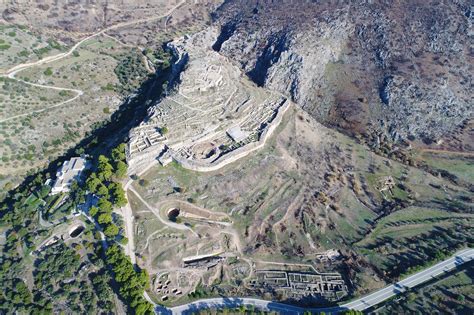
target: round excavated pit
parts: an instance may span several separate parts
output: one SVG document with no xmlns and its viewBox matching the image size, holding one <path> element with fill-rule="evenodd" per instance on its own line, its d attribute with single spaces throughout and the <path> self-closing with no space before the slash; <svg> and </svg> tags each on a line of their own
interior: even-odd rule
<svg viewBox="0 0 474 315">
<path fill-rule="evenodd" d="M 78 225 L 73 227 L 69 230 L 69 236 L 72 238 L 78 237 L 85 229 L 86 228 L 82 225 Z"/>
<path fill-rule="evenodd" d="M 200 143 L 202 144 L 198 144 L 193 147 L 193 151 L 196 153 L 196 157 L 199 159 L 208 159 L 212 157 L 216 154 L 216 147 L 214 143 Z"/>
<path fill-rule="evenodd" d="M 168 210 L 167 215 L 169 220 L 173 222 L 177 222 L 176 221 L 180 213 L 180 209 L 178 208 L 172 208 Z"/>
</svg>

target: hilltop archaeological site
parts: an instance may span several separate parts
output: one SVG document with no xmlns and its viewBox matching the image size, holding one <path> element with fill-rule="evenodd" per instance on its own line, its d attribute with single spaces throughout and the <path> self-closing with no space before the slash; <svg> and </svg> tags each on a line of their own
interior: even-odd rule
<svg viewBox="0 0 474 315">
<path fill-rule="evenodd" d="M 127 0 L 10 0 L 0 3 L 0 271 L 0 314 L 46 313 L 83 314 L 130 314 L 222 312 L 334 312 L 351 310 L 384 314 L 401 313 L 472 314 L 472 260 L 474 256 L 474 110 L 472 94 L 472 5 L 467 1 L 428 1 L 182 0 L 137 1 Z"/>
</svg>

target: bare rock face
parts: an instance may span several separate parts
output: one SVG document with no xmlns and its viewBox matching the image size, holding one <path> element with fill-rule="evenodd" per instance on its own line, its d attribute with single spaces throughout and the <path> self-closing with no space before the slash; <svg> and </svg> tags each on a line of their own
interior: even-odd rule
<svg viewBox="0 0 474 315">
<path fill-rule="evenodd" d="M 403 3 L 388 1 L 361 1 L 350 4 L 338 4 L 328 1 L 313 3 L 306 1 L 235 1 L 228 1 L 217 10 L 215 17 L 221 28 L 221 34 L 212 48 L 236 61 L 254 82 L 287 95 L 320 121 L 347 131 L 369 135 L 382 133 L 384 137 L 393 141 L 408 139 L 432 142 L 460 127 L 472 117 L 474 107 L 470 96 L 473 58 L 469 46 L 469 39 L 472 34 L 472 15 L 468 1 L 408 1 Z"/>
</svg>

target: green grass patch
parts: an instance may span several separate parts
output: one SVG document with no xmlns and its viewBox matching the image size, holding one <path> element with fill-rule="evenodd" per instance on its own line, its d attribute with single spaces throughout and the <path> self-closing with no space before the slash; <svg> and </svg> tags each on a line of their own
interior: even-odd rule
<svg viewBox="0 0 474 315">
<path fill-rule="evenodd" d="M 465 157 L 449 157 L 444 155 L 436 154 L 430 154 L 426 153 L 422 155 L 422 159 L 430 166 L 434 168 L 444 170 L 456 176 L 461 179 L 466 181 L 470 183 L 474 183 L 474 159 Z"/>
<path fill-rule="evenodd" d="M 170 174 L 177 183 L 185 187 L 185 188 L 190 186 L 199 176 L 199 173 L 185 168 L 178 163 L 174 161 L 171 163 L 165 168 Z"/>
<path fill-rule="evenodd" d="M 53 68 L 49 67 L 42 73 L 47 76 L 51 76 L 53 73 L 52 69 Z"/>
</svg>

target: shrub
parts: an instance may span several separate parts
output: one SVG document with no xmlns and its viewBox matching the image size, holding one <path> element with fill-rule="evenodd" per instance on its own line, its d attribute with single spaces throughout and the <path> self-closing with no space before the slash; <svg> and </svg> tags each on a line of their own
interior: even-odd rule
<svg viewBox="0 0 474 315">
<path fill-rule="evenodd" d="M 54 73 L 53 72 L 52 69 L 49 67 L 43 72 L 45 74 L 43 75 L 50 76 Z"/>
<path fill-rule="evenodd" d="M 114 85 L 112 83 L 109 83 L 105 86 L 101 87 L 102 90 L 107 91 L 114 91 L 115 89 Z"/>
</svg>

